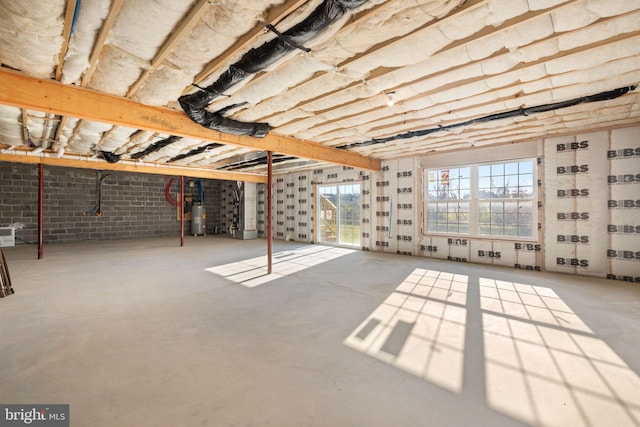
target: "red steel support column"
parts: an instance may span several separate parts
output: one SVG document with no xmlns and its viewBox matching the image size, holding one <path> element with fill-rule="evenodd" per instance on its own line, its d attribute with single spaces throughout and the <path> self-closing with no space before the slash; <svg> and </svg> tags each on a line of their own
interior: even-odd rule
<svg viewBox="0 0 640 427">
<path fill-rule="evenodd" d="M 180 200 L 179 204 L 180 210 L 180 246 L 183 247 L 184 245 L 184 224 L 185 220 L 184 209 L 184 176 L 180 176 Z"/>
<path fill-rule="evenodd" d="M 44 205 L 44 166 L 41 162 L 38 165 L 38 259 L 43 259 L 43 227 Z"/>
<path fill-rule="evenodd" d="M 272 274 L 272 167 L 273 153 L 270 151 L 268 151 L 268 170 L 267 193 L 267 207 L 266 211 L 267 215 L 267 245 L 268 267 L 268 274 Z"/>
</svg>

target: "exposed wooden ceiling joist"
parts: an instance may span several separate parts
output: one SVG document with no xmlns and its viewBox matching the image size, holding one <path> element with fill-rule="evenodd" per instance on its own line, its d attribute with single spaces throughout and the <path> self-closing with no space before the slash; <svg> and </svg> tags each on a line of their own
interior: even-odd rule
<svg viewBox="0 0 640 427">
<path fill-rule="evenodd" d="M 100 151 L 116 155 L 121 163 L 140 157 L 148 164 L 224 170 L 228 161 L 239 161 L 243 172 L 267 173 L 264 164 L 241 163 L 248 158 L 263 159 L 265 149 L 297 158 L 277 164 L 280 171 L 337 164 L 376 169 L 378 160 L 516 141 L 533 136 L 596 128 L 605 129 L 640 121 L 637 90 L 612 102 L 590 103 L 575 109 L 486 123 L 476 119 L 533 106 L 542 106 L 639 85 L 640 0 L 613 2 L 602 0 L 378 0 L 365 2 L 325 28 L 327 32 L 307 41 L 308 53 L 292 52 L 213 99 L 207 108 L 239 122 L 268 122 L 272 133 L 264 139 L 217 133 L 189 121 L 175 101 L 193 81 L 205 86 L 237 60 L 276 36 L 265 31 L 264 24 L 277 25 L 282 31 L 307 21 L 311 14 L 333 1 L 271 0 L 244 3 L 206 0 L 168 3 L 115 0 L 84 2 L 71 38 L 73 10 L 80 0 L 49 0 L 51 13 L 42 14 L 35 8 L 8 9 L 0 18 L 4 30 L 0 52 L 2 67 L 44 80 L 10 80 L 0 95 L 17 99 L 0 108 L 0 124 L 7 123 L 0 147 L 13 147 L 6 153 L 39 152 L 64 158 L 90 158 Z M 61 71 L 65 83 L 75 82 L 76 87 L 50 87 Z M 53 112 L 62 120 L 57 128 L 51 117 Z M 187 136 L 165 143 L 168 135 Z M 55 134 L 54 146 L 40 144 L 49 140 Z M 434 131 L 438 125 L 451 132 Z M 27 112 L 21 120 L 19 107 Z M 210 141 L 220 145 L 211 150 Z"/>
<path fill-rule="evenodd" d="M 233 172 L 215 171 L 190 167 L 180 167 L 156 165 L 145 165 L 132 162 L 113 164 L 87 158 L 83 159 L 61 158 L 38 155 L 14 154 L 0 153 L 0 162 L 3 161 L 16 163 L 37 164 L 73 168 L 127 172 L 158 175 L 181 176 L 196 178 L 241 181 L 263 183 L 267 182 L 266 176 Z"/>
<path fill-rule="evenodd" d="M 32 78 L 13 71 L 0 70 L 0 104 L 91 120 L 185 137 L 193 138 L 289 155 L 314 160 L 371 170 L 380 170 L 380 161 L 347 151 L 332 148 L 309 142 L 271 133 L 262 139 L 221 133 L 203 127 L 193 122 L 183 113 L 170 109 L 139 104 L 129 99 L 70 85 L 64 85 L 55 81 Z"/>
<path fill-rule="evenodd" d="M 443 55 L 456 49 L 464 49 L 473 44 L 494 34 L 505 31 L 531 21 L 542 16 L 546 16 L 575 4 L 579 0 L 575 0 L 563 4 L 559 4 L 533 12 L 524 17 L 519 17 L 503 23 L 499 26 L 492 26 L 485 29 L 480 35 L 453 42 L 445 48 L 433 55 Z M 423 26 L 420 30 L 447 22 L 453 21 L 470 10 L 481 7 L 486 4 L 487 0 L 476 0 L 467 3 L 442 19 L 435 20 Z M 347 67 L 354 63 L 365 60 L 367 56 L 372 55 L 388 46 L 393 41 L 389 41 L 373 48 L 364 53 L 355 56 L 340 64 L 341 69 Z M 492 62 L 496 56 L 504 55 L 504 52 L 496 52 L 486 59 L 465 61 L 464 65 L 455 65 L 446 70 L 441 70 L 437 73 L 452 72 L 459 68 L 482 61 Z M 392 73 L 397 68 L 389 67 L 383 67 L 372 71 L 366 80 L 370 81 Z M 405 82 L 395 87 L 388 88 L 388 92 L 393 92 L 421 81 L 425 81 L 435 76 L 432 74 L 426 74 L 414 81 Z M 307 100 L 291 108 L 304 110 L 321 98 L 315 98 Z M 322 99 L 334 97 L 339 93 L 345 93 L 353 88 L 349 86 L 333 92 L 329 92 L 321 97 Z M 260 121 L 270 122 L 282 112 L 259 118 Z M 323 75 L 320 75 L 306 81 L 301 87 L 312 84 Z M 325 121 L 321 125 L 326 126 L 339 119 Z M 352 104 L 357 104 L 364 101 L 357 98 Z M 357 86 L 363 82 L 355 82 Z M 286 121 L 279 124 L 286 125 Z M 419 96 L 425 96 L 422 92 Z"/>
<path fill-rule="evenodd" d="M 199 0 L 192 8 L 189 13 L 164 44 L 151 62 L 150 66 L 141 76 L 129 89 L 127 93 L 127 97 L 131 97 L 158 67 L 183 37 L 188 34 L 201 16 L 206 10 L 209 5 L 209 0 Z"/>
<path fill-rule="evenodd" d="M 86 86 L 89 82 L 94 71 L 103 48 L 108 35 L 122 6 L 124 0 L 113 0 L 109 13 L 102 26 L 100 32 L 96 41 L 90 58 L 89 65 L 82 78 L 81 86 Z"/>
<path fill-rule="evenodd" d="M 382 8 L 390 7 L 392 3 L 388 2 L 389 3 L 383 3 L 352 17 L 348 24 L 343 27 L 337 34 L 357 25 L 366 18 L 380 12 Z M 230 49 L 229 51 L 208 65 L 204 71 L 196 77 L 196 82 L 202 80 L 217 69 L 216 68 L 236 52 Z M 255 85 L 264 79 L 268 75 L 265 73 L 257 76 L 243 86 L 245 89 Z M 239 45 L 236 50 L 244 49 L 251 40 L 249 36 L 254 37 L 261 30 L 260 26 L 245 37 L 246 41 L 243 45 Z M 299 1 L 295 2 L 289 2 L 293 4 L 288 10 L 292 10 L 305 1 Z M 323 75 L 327 72 L 319 72 L 318 75 Z M 317 80 L 318 77 L 314 77 L 310 81 Z M 363 54 L 358 54 L 354 57 L 359 57 Z M 485 0 L 473 0 L 476 1 L 487 1 Z M 215 106 L 215 103 L 210 104 Z"/>
<path fill-rule="evenodd" d="M 55 79 L 59 81 L 61 79 L 65 56 L 67 52 L 68 48 L 71 31 L 73 24 L 75 11 L 77 3 L 77 0 L 68 0 L 67 3 L 65 13 L 65 22 L 62 35 L 63 39 L 63 44 L 59 56 L 58 65 L 55 72 Z"/>
<path fill-rule="evenodd" d="M 264 25 L 259 25 L 239 39 L 228 49 L 221 55 L 212 61 L 195 77 L 194 81 L 196 84 L 201 82 L 221 66 L 226 61 L 239 53 L 244 51 L 248 46 L 260 33 L 264 31 L 264 26 L 268 24 L 275 25 L 285 17 L 306 2 L 306 0 L 290 0 L 270 10 L 266 19 Z"/>
</svg>

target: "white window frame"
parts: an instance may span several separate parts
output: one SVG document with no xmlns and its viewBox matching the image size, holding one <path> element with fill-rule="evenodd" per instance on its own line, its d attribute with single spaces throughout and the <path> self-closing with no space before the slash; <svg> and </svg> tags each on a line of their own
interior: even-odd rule
<svg viewBox="0 0 640 427">
<path fill-rule="evenodd" d="M 530 157 L 502 160 L 496 160 L 473 164 L 461 164 L 441 165 L 423 170 L 423 187 L 424 191 L 423 210 L 423 234 L 438 236 L 460 236 L 496 240 L 537 240 L 538 208 L 537 163 L 536 158 Z M 438 173 L 443 170 L 465 168 L 470 168 L 470 177 L 471 181 L 470 196 L 469 200 L 463 199 L 463 203 L 469 203 L 469 233 L 458 233 L 446 231 L 429 231 L 428 215 L 429 204 L 435 202 L 429 199 L 429 173 Z M 532 170 L 532 197 L 516 198 L 479 198 L 479 172 L 480 166 L 505 164 L 526 161 L 531 162 Z M 531 226 L 532 236 L 515 236 L 480 234 L 479 213 L 479 202 L 490 200 L 501 202 L 507 201 L 512 202 L 531 202 Z M 456 203 L 452 198 L 451 202 Z"/>
<path fill-rule="evenodd" d="M 457 222 L 443 222 L 447 230 L 428 232 L 438 234 L 467 235 L 471 232 L 472 213 L 472 184 L 470 180 L 472 172 L 470 165 L 462 165 L 425 170 L 425 177 L 426 193 L 425 198 L 425 230 L 427 230 L 429 212 L 428 208 L 430 203 L 429 194 L 429 175 L 433 175 L 438 185 L 435 191 L 440 196 L 436 199 L 432 199 L 431 203 L 446 207 L 446 216 L 453 215 L 467 217 L 467 221 Z M 469 233 L 462 233 L 448 230 L 450 224 L 454 224 L 454 228 L 458 228 L 462 225 L 468 224 Z M 459 174 L 461 169 L 469 169 L 469 173 L 468 177 Z M 462 181 L 470 181 L 468 188 L 464 185 L 460 187 Z M 466 190 L 470 198 L 462 198 L 461 195 Z M 442 188 L 445 181 L 447 182 L 446 189 Z"/>
<path fill-rule="evenodd" d="M 316 197 L 315 195 L 316 210 L 314 214 L 316 218 L 315 225 L 315 230 L 317 230 L 316 241 L 320 244 L 349 248 L 360 247 L 362 244 L 362 232 L 363 228 L 362 219 L 362 190 L 363 184 L 359 181 L 355 181 L 351 182 L 347 182 L 320 184 L 317 184 L 315 189 Z M 340 198 L 340 188 L 350 185 L 358 185 L 359 187 L 360 203 L 358 204 L 359 226 L 359 230 L 356 243 L 341 243 L 340 240 L 342 223 L 341 225 L 342 214 L 340 202 L 337 206 L 336 218 L 337 230 L 336 242 L 321 241 L 322 236 L 320 232 L 322 219 L 321 216 L 321 188 L 336 187 L 336 193 L 339 202 Z"/>
</svg>

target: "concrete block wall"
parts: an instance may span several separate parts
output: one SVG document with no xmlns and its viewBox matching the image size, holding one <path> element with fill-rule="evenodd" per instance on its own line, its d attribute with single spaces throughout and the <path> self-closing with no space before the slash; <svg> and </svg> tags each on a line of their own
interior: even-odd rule
<svg viewBox="0 0 640 427">
<path fill-rule="evenodd" d="M 44 166 L 44 243 L 50 243 L 89 240 L 100 240 L 179 236 L 178 210 L 165 200 L 164 189 L 169 178 L 162 176 L 81 170 Z M 6 226 L 16 222 L 24 224 L 24 228 L 16 232 L 16 244 L 27 242 L 37 243 L 37 205 L 38 177 L 37 166 L 1 162 L 0 167 L 0 226 Z M 220 209 L 220 184 L 216 181 L 203 180 L 207 218 L 207 224 L 218 222 Z M 101 217 L 90 212 L 96 205 L 96 182 L 98 178 L 107 175 L 102 182 Z M 174 199 L 179 190 L 179 179 L 175 179 L 170 189 Z M 187 220 L 184 233 L 190 234 L 190 224 Z M 188 187 L 187 192 L 197 193 L 197 187 Z"/>
<path fill-rule="evenodd" d="M 224 194 L 222 181 L 212 180 L 200 180 L 204 192 L 205 224 L 206 234 L 210 235 L 214 234 L 214 227 L 221 225 L 221 216 Z M 190 200 L 194 202 L 198 200 L 198 190 L 197 183 L 198 179 L 194 178 L 185 178 L 185 187 L 184 192 L 186 201 Z M 179 177 L 168 178 L 163 177 L 166 186 L 168 180 L 172 180 L 170 187 L 171 198 L 178 201 L 180 189 L 179 185 L 180 181 Z M 185 222 L 184 227 L 185 235 L 191 235 L 192 231 L 190 218 L 191 212 L 191 205 L 185 202 Z M 179 211 L 174 206 L 175 213 L 175 217 L 178 218 Z M 163 187 L 162 197 L 166 204 Z"/>
<path fill-rule="evenodd" d="M 238 189 L 237 182 L 233 181 L 219 181 L 220 193 L 220 201 L 218 213 L 219 217 L 218 225 L 220 234 L 229 234 L 230 227 L 234 222 L 234 216 L 238 216 L 236 201 L 236 195 L 233 189 Z"/>
<path fill-rule="evenodd" d="M 259 237 L 266 237 L 266 220 L 267 198 L 267 184 L 257 184 L 257 229 Z"/>
<path fill-rule="evenodd" d="M 38 213 L 37 209 L 38 203 L 37 197 L 38 185 L 37 167 L 33 166 L 14 165 L 0 162 L 0 226 L 5 227 L 17 222 L 24 224 L 24 229 L 16 232 L 16 244 L 22 243 L 24 239 L 28 242 L 33 242 L 37 241 L 37 229 Z"/>
</svg>

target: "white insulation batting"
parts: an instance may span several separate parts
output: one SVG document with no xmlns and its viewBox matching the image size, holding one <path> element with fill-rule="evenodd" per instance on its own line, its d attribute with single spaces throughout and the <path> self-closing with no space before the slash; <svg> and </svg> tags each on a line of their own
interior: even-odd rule
<svg viewBox="0 0 640 427">
<path fill-rule="evenodd" d="M 225 115 L 241 121 L 268 121 L 274 133 L 335 146 L 447 125 L 506 111 L 591 95 L 640 82 L 639 0 L 612 1 L 608 0 L 369 0 L 305 43 L 311 52 L 293 51 L 278 62 L 235 85 L 211 104 L 210 112 L 234 105 Z M 178 108 L 176 100 L 183 92 L 197 90 L 190 84 L 209 85 L 250 50 L 276 38 L 276 34 L 263 28 L 281 7 L 291 3 L 284 0 L 217 1 L 125 0 L 115 15 L 102 46 L 95 43 L 114 4 L 111 0 L 90 0 L 79 2 L 60 79 L 65 84 L 81 85 L 150 105 Z M 616 120 L 615 126 L 635 124 L 640 114 L 637 91 L 615 100 L 525 117 L 517 117 L 381 144 L 352 149 L 360 154 L 389 159 L 427 152 L 513 142 L 509 139 L 544 138 L 561 132 L 577 134 L 584 128 L 601 129 L 604 120 Z M 44 8 L 40 0 L 0 1 L 0 64 L 35 77 L 54 78 L 64 41 L 62 37 L 67 1 L 49 0 Z M 59 139 L 49 147 L 59 152 L 93 154 L 100 149 L 127 157 L 168 136 L 70 118 L 49 117 L 37 112 L 0 106 L 0 142 L 9 146 L 24 145 L 26 130 L 39 150 L 43 136 L 51 140 L 50 126 Z M 324 0 L 309 0 L 274 23 L 281 33 L 304 20 Z M 196 155 L 176 162 L 185 165 L 215 164 L 216 159 L 250 151 L 229 146 Z M 163 162 L 205 143 L 197 140 L 183 140 L 142 159 Z M 196 6 L 202 7 L 185 32 L 179 32 Z M 97 53 L 94 73 L 87 75 L 92 55 Z M 179 35 L 171 49 L 162 51 L 169 41 Z M 241 49 L 229 50 L 245 38 Z M 396 105 L 386 106 L 391 95 Z M 208 76 L 199 76 L 205 69 L 212 73 Z"/>
<path fill-rule="evenodd" d="M 73 130 L 77 123 L 81 122 L 80 119 L 74 118 L 67 118 L 64 126 L 62 126 L 58 140 L 53 146 L 52 149 L 60 153 L 63 153 L 65 149 L 73 135 Z"/>
<path fill-rule="evenodd" d="M 128 141 L 130 137 L 136 130 L 136 129 L 120 126 L 114 126 L 108 134 L 104 134 L 106 135 L 96 148 L 96 149 L 109 152 L 113 152 L 123 145 Z"/>
<path fill-rule="evenodd" d="M 20 109 L 8 106 L 0 105 L 0 141 L 7 144 L 14 146 L 24 145 L 23 136 L 22 117 L 22 113 Z"/>
<path fill-rule="evenodd" d="M 75 136 L 68 144 L 68 147 L 71 151 L 84 154 L 89 154 L 94 152 L 102 138 L 103 133 L 110 130 L 113 126 L 105 123 L 92 121 L 82 120 Z"/>
<path fill-rule="evenodd" d="M 90 87 L 109 93 L 120 95 L 125 95 L 128 89 L 140 76 L 143 71 L 149 67 L 151 61 L 173 29 L 189 10 L 192 1 L 177 2 L 169 0 L 137 0 L 124 3 L 107 38 L 100 60 L 90 82 Z"/>
<path fill-rule="evenodd" d="M 607 75 L 613 75 L 612 70 L 591 70 L 578 74 L 561 75 L 554 81 L 544 77 L 548 74 L 556 74 L 571 71 L 586 60 L 588 65 L 595 66 L 611 61 L 611 54 L 615 58 L 628 58 L 627 62 L 630 72 L 637 60 L 636 45 L 632 38 L 613 43 L 610 49 L 594 49 L 557 59 L 548 63 L 548 69 L 540 65 L 523 68 L 521 64 L 536 62 L 543 58 L 555 56 L 561 51 L 592 43 L 596 40 L 605 40 L 611 37 L 613 32 L 631 32 L 636 26 L 640 15 L 621 17 L 621 26 L 613 27 L 610 21 L 596 25 L 599 30 L 590 28 L 570 32 L 571 40 L 563 44 L 564 35 L 557 35 L 552 39 L 536 42 L 554 33 L 550 15 L 542 15 L 490 37 L 485 37 L 467 46 L 439 53 L 415 65 L 396 69 L 359 85 L 353 86 L 333 94 L 329 97 L 317 99 L 300 107 L 270 118 L 275 125 L 283 125 L 278 131 L 287 134 L 293 134 L 317 123 L 317 118 L 287 126 L 282 124 L 313 115 L 317 111 L 340 105 L 345 105 L 348 101 L 381 92 L 388 88 L 394 87 L 396 101 L 411 99 L 403 104 L 405 111 L 425 108 L 436 102 L 447 102 L 467 98 L 471 106 L 474 92 L 456 94 L 449 88 L 446 94 L 419 98 L 414 98 L 415 94 L 426 93 L 442 87 L 450 87 L 460 80 L 498 75 L 486 80 L 486 86 L 475 86 L 486 91 L 519 82 L 532 82 L 527 86 L 515 87 L 511 92 L 535 93 L 545 89 L 583 82 L 587 83 Z M 343 110 L 345 116 L 353 117 L 353 113 L 369 114 L 370 105 L 364 104 L 360 107 L 352 102 Z M 486 58 L 506 47 L 510 52 L 467 66 L 462 66 L 471 58 L 477 59 Z M 267 106 L 271 109 L 279 107 L 273 102 L 266 101 L 252 111 L 261 113 Z M 327 75 L 325 79 L 316 79 L 323 89 L 318 88 L 318 94 L 330 84 L 331 76 Z M 286 99 L 291 100 L 291 94 L 309 90 L 308 83 L 290 91 Z M 398 84 L 413 82 L 408 86 L 412 91 L 405 94 Z M 537 102 L 552 102 L 552 97 L 538 98 Z M 489 114 L 497 109 L 489 104 L 484 113 Z M 349 84 L 346 80 L 338 83 L 343 87 Z M 458 91 L 473 90 L 473 85 Z M 305 137 L 319 134 L 304 132 Z M 633 78 L 621 84 L 630 84 L 634 82 Z M 248 118 L 251 114 L 240 114 L 241 118 Z M 448 73 L 441 72 L 451 68 L 456 70 Z M 522 105 L 521 98 L 513 103 Z M 497 92 L 492 99 L 496 99 L 501 95 Z M 618 65 L 608 64 L 613 69 Z M 387 100 L 381 99 L 380 106 Z M 458 109 L 464 105 L 455 105 Z M 488 11 L 481 9 L 479 13 Z"/>
<path fill-rule="evenodd" d="M 101 27 L 109 11 L 111 0 L 94 0 L 90 2 L 85 1 L 80 3 L 75 25 L 73 26 L 67 52 L 65 59 L 61 81 L 66 84 L 79 83 L 83 73 L 88 68 L 91 53 Z"/>
<path fill-rule="evenodd" d="M 0 15 L 1 19 L 0 32 L 0 63 L 22 71 L 28 75 L 41 78 L 49 78 L 54 71 L 58 62 L 62 41 L 62 32 L 64 21 L 65 0 L 52 0 L 47 2 L 45 8 L 41 1 L 35 0 L 0 1 Z"/>
<path fill-rule="evenodd" d="M 257 120 L 265 109 L 271 113 L 284 111 L 302 100 L 312 98 L 326 92 L 328 87 L 340 88 L 351 82 L 361 80 L 367 77 L 371 68 L 364 70 L 355 69 L 351 66 L 346 66 L 341 70 L 336 70 L 335 66 L 358 54 L 368 50 L 377 44 L 390 38 L 406 35 L 452 10 L 460 4 L 461 0 L 438 0 L 440 1 L 424 2 L 419 5 L 394 2 L 382 6 L 377 12 L 351 24 L 340 22 L 333 25 L 337 32 L 316 50 L 312 47 L 319 42 L 314 39 L 310 45 L 313 51 L 304 55 L 299 55 L 293 60 L 301 64 L 287 69 L 278 69 L 278 81 L 268 76 L 263 80 L 261 87 L 274 86 L 266 95 L 258 98 L 247 93 L 261 94 L 260 88 L 246 88 L 238 93 L 228 103 L 237 103 L 240 99 L 254 103 L 279 93 L 319 71 L 330 71 L 330 74 L 302 85 L 289 93 L 285 99 L 274 99 L 272 103 L 267 100 L 268 107 L 236 115 L 241 120 Z M 407 57 L 400 52 L 396 52 L 395 59 Z M 382 26 L 389 30 L 382 32 L 377 30 Z M 312 57 L 314 61 L 304 60 L 306 56 Z M 300 93 L 299 98 L 291 93 Z"/>
</svg>

